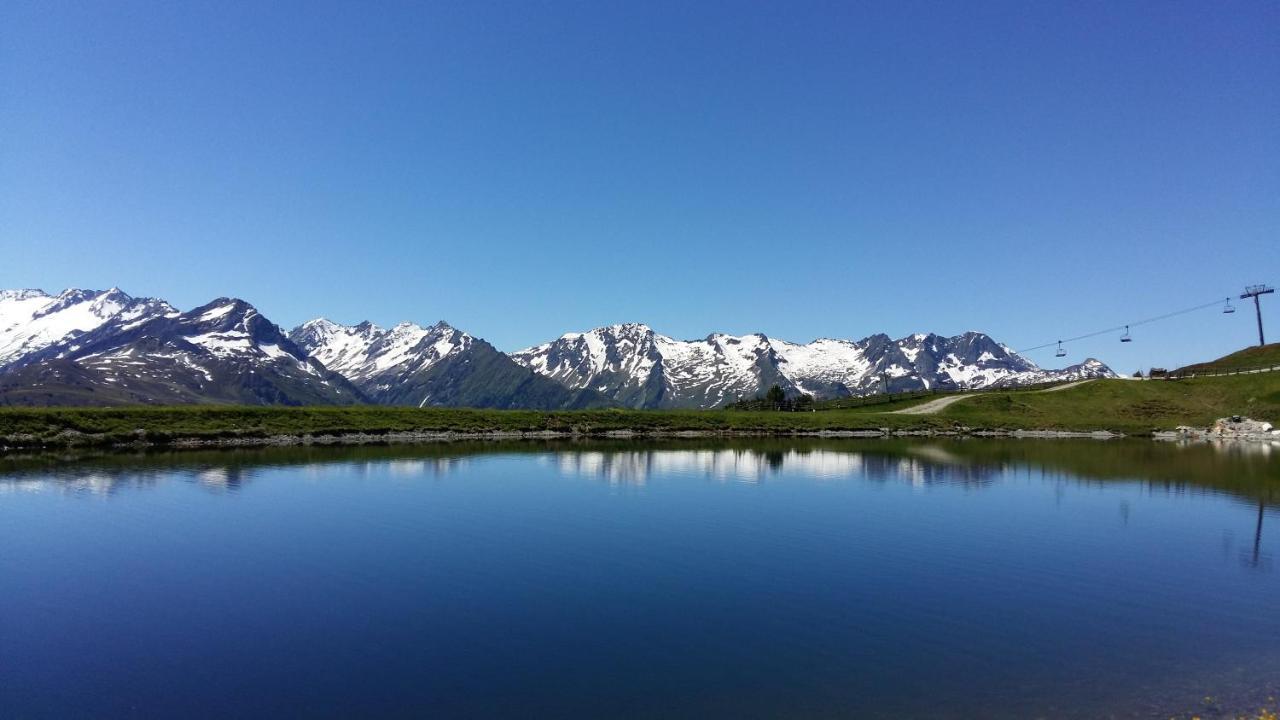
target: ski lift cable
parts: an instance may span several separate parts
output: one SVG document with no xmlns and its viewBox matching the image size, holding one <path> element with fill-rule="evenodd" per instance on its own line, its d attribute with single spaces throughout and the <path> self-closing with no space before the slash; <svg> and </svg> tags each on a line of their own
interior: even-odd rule
<svg viewBox="0 0 1280 720">
<path fill-rule="evenodd" d="M 1211 302 L 1149 318 L 1144 319 L 1066 339 L 1051 342 L 1016 351 L 1021 354 L 1094 337 L 1126 330 L 1130 327 L 1134 327 L 1205 309 L 1209 307 L 1220 306 L 1224 301 L 1220 298 Z"/>
</svg>

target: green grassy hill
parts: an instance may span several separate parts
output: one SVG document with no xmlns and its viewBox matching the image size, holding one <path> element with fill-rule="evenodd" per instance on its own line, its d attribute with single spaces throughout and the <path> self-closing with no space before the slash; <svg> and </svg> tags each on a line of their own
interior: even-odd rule
<svg viewBox="0 0 1280 720">
<path fill-rule="evenodd" d="M 1262 346 L 1256 346 L 1244 349 L 1212 361 L 1190 365 L 1179 369 L 1175 373 L 1186 374 L 1200 372 L 1220 372 L 1280 365 L 1280 343 L 1273 343 Z"/>
<path fill-rule="evenodd" d="M 993 428 L 1058 429 L 1107 429 L 1131 434 L 1171 429 L 1179 425 L 1208 426 L 1217 418 L 1239 414 L 1280 424 L 1280 372 L 1174 380 L 1096 380 L 1059 392 L 974 394 L 944 409 L 938 416 L 965 425 Z"/>
<path fill-rule="evenodd" d="M 1096 380 L 1056 392 L 1027 391 L 975 393 L 944 409 L 935 416 L 965 426 L 998 429 L 1051 429 L 1070 430 L 1103 429 L 1133 434 L 1172 429 L 1179 425 L 1208 426 L 1221 416 L 1243 415 L 1280 424 L 1280 371 L 1251 374 L 1187 378 L 1176 380 Z M 1181 368 L 1179 374 L 1213 373 L 1280 365 L 1280 343 L 1241 350 L 1218 359 Z M 913 398 L 901 404 L 907 406 L 928 400 Z"/>
</svg>

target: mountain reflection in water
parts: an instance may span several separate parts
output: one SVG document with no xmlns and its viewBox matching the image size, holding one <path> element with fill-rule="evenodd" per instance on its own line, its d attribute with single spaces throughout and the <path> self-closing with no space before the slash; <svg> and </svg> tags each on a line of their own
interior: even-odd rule
<svg viewBox="0 0 1280 720">
<path fill-rule="evenodd" d="M 748 449 L 589 451 L 557 453 L 547 457 L 561 472 L 600 478 L 617 485 L 643 485 L 650 476 L 671 474 L 703 477 L 714 481 L 760 483 L 794 473 L 821 480 L 838 480 L 858 477 L 879 482 L 905 482 L 916 485 L 937 484 L 983 485 L 992 483 L 1001 470 L 999 466 L 967 463 L 936 446 L 921 446 L 904 455 L 818 449 L 756 451 Z"/>
<path fill-rule="evenodd" d="M 1280 503 L 1280 464 L 1270 443 L 1165 443 L 1142 440 L 1116 441 L 1070 440 L 787 440 L 693 441 L 465 442 L 428 445 L 278 448 L 124 453 L 51 453 L 0 457 L 0 492 L 47 491 L 109 495 L 122 489 L 144 489 L 162 481 L 185 480 L 219 492 L 233 492 L 253 479 L 261 468 L 304 465 L 309 475 L 319 480 L 336 464 L 346 472 L 385 473 L 399 479 L 446 478 L 472 462 L 498 455 L 534 455 L 568 475 L 597 478 L 616 485 L 643 486 L 654 474 L 704 478 L 720 482 L 764 483 L 794 474 L 825 481 L 856 479 L 917 485 L 957 485 L 978 488 L 1012 477 L 1033 477 L 1048 481 L 1087 483 L 1118 481 L 1146 483 L 1154 492 L 1220 492 L 1271 506 Z"/>
</svg>

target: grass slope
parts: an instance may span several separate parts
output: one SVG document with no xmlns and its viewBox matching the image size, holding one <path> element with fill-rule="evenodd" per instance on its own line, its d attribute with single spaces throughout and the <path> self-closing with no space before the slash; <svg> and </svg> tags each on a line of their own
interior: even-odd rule
<svg viewBox="0 0 1280 720">
<path fill-rule="evenodd" d="M 965 425 L 992 428 L 1056 429 L 1103 429 L 1132 433 L 1174 428 L 1179 425 L 1206 426 L 1218 418 L 1238 414 L 1275 422 L 1280 420 L 1280 372 L 1251 375 L 1199 378 L 1175 381 L 1098 380 L 1057 392 L 976 394 L 950 406 L 940 413 L 940 417 Z"/>
<path fill-rule="evenodd" d="M 1255 346 L 1238 351 L 1213 361 L 1190 365 L 1175 371 L 1181 373 L 1210 372 L 1220 372 L 1241 369 L 1263 367 L 1280 365 L 1280 343 L 1273 343 L 1262 346 Z"/>
</svg>

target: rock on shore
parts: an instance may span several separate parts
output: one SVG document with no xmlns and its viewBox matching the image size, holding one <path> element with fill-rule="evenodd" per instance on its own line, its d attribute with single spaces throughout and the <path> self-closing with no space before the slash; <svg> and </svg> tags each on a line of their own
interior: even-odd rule
<svg viewBox="0 0 1280 720">
<path fill-rule="evenodd" d="M 1187 426 L 1180 426 L 1172 433 L 1156 433 L 1157 437 L 1168 439 L 1240 440 L 1251 441 L 1269 441 L 1280 442 L 1280 430 L 1275 429 L 1271 423 L 1240 416 L 1233 416 L 1217 419 L 1211 428 L 1199 428 Z"/>
</svg>

